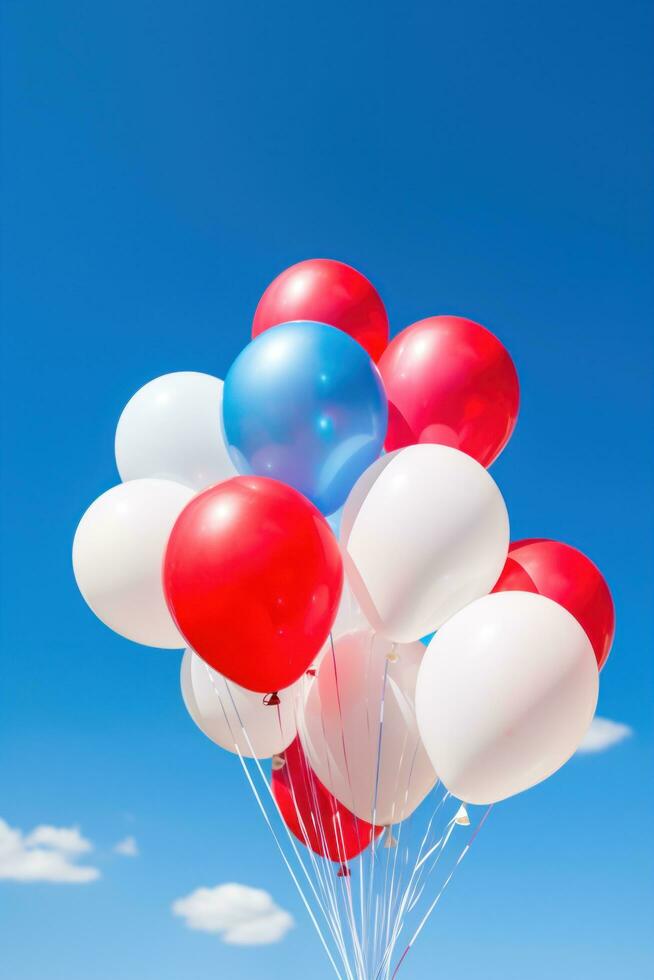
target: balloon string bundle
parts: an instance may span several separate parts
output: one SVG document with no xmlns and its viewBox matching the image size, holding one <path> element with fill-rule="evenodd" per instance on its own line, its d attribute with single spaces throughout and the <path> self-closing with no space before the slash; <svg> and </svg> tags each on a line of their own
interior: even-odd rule
<svg viewBox="0 0 654 980">
<path fill-rule="evenodd" d="M 394 980 L 407 956 L 423 929 L 426 923 L 438 904 L 445 890 L 449 884 L 456 870 L 470 850 L 475 839 L 485 823 L 492 809 L 493 803 L 485 811 L 470 840 L 464 847 L 459 855 L 453 868 L 445 880 L 438 893 L 425 913 L 413 935 L 403 952 L 392 974 L 391 980 Z"/>
<path fill-rule="evenodd" d="M 358 856 L 359 902 L 358 920 L 350 880 L 352 874 L 348 863 L 341 863 L 335 873 L 308 848 L 313 881 L 287 827 L 286 833 L 292 853 L 287 854 L 239 747 L 239 740 L 209 668 L 205 668 L 214 693 L 232 735 L 233 743 L 249 787 L 317 933 L 337 976 L 342 976 L 335 962 L 339 959 L 347 980 L 375 980 L 390 976 L 392 955 L 405 924 L 405 917 L 415 909 L 458 823 L 457 812 L 449 821 L 445 830 L 437 840 L 431 843 L 434 820 L 450 796 L 445 790 L 433 812 L 412 863 L 410 849 L 405 847 L 404 870 L 409 880 L 395 892 L 395 877 L 404 823 L 399 823 L 397 841 L 393 838 L 392 827 L 385 827 L 385 834 L 394 839 L 392 872 L 389 880 L 390 848 L 385 848 L 387 854 L 383 888 L 374 887 L 377 845 L 374 836 L 370 850 L 370 859 L 366 863 L 363 848 Z M 301 771 L 305 789 L 311 794 L 311 822 L 325 850 L 327 843 L 323 811 L 317 798 L 315 781 L 307 779 L 308 771 L 305 766 Z M 434 901 L 423 917 L 395 970 L 395 976 L 409 949 L 414 943 L 473 840 L 465 847 Z M 310 900 L 293 869 L 291 855 L 297 861 L 336 949 L 330 951 L 327 939 L 310 907 Z M 311 835 L 300 810 L 292 775 L 290 775 L 292 798 L 304 842 L 310 842 Z M 382 695 L 379 712 L 378 759 L 375 780 L 375 813 L 382 745 L 384 696 Z M 242 736 L 251 751 L 253 746 L 228 687 L 228 697 Z M 273 803 L 275 799 L 259 760 L 254 758 L 255 769 Z M 345 844 L 337 814 L 334 822 L 344 854 Z M 373 898 L 375 907 L 372 930 L 366 937 L 366 926 L 370 923 Z M 334 878 L 343 880 L 343 888 L 335 889 Z M 281 712 L 277 708 L 278 722 L 282 727 Z M 281 819 L 281 813 L 275 804 L 275 815 Z M 384 692 L 387 684 L 387 669 L 384 678 Z M 483 824 L 487 811 L 472 839 Z"/>
<path fill-rule="evenodd" d="M 231 721 L 223 703 L 220 693 L 216 687 L 211 672 L 207 667 L 207 673 L 214 693 L 217 698 L 227 725 L 233 740 L 234 750 L 238 757 L 249 786 L 254 796 L 260 811 L 289 873 L 321 942 L 336 973 L 340 978 L 340 973 L 338 969 L 304 891 L 301 886 L 281 843 L 272 823 L 240 750 L 239 740 L 234 734 Z M 324 913 L 324 909 L 319 897 L 300 857 L 291 835 L 287 828 L 287 835 L 296 858 L 302 869 L 320 909 Z M 241 733 L 252 752 L 252 747 L 247 731 L 240 718 L 237 707 L 232 698 L 228 688 L 232 707 L 237 717 Z M 265 786 L 269 789 L 268 782 L 258 761 L 255 756 L 256 767 Z"/>
<path fill-rule="evenodd" d="M 388 317 L 379 293 L 364 275 L 341 262 L 321 258 L 298 263 L 272 281 L 257 306 L 249 341 L 222 379 L 184 370 L 152 379 L 134 394 L 118 419 L 115 446 L 120 482 L 96 499 L 81 518 L 73 544 L 73 571 L 84 600 L 105 624 L 134 643 L 184 651 L 179 679 L 185 707 L 198 728 L 217 745 L 238 757 L 246 779 L 335 973 L 346 980 L 389 980 L 396 975 L 489 814 L 477 821 L 474 806 L 489 807 L 549 778 L 575 754 L 594 716 L 602 670 L 613 644 L 615 617 L 610 588 L 587 555 L 565 543 L 536 537 L 511 541 L 507 505 L 488 468 L 505 448 L 517 422 L 521 392 L 516 370 L 506 346 L 483 325 L 459 316 L 432 316 L 406 327 L 390 340 Z M 467 841 L 439 888 L 452 848 Z M 395 950 L 410 938 L 395 966 Z"/>
</svg>

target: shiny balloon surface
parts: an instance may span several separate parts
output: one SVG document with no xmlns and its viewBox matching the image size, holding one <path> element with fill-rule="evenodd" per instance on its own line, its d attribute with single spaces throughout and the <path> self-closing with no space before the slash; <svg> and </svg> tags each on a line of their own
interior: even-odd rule
<svg viewBox="0 0 654 980">
<path fill-rule="evenodd" d="M 233 363 L 225 381 L 223 396 L 223 424 L 229 451 L 239 473 L 273 477 L 296 488 L 326 514 L 331 514 L 341 506 L 361 473 L 379 456 L 386 433 L 387 417 L 386 398 L 378 371 L 363 348 L 343 332 L 325 324 L 296 322 L 273 327 L 251 342 Z"/>
<path fill-rule="evenodd" d="M 252 328 L 252 336 L 256 337 L 265 330 L 281 323 L 298 320 L 324 322 L 344 331 L 360 343 L 375 361 L 379 359 L 388 342 L 389 332 L 388 318 L 382 300 L 374 287 L 365 276 L 347 264 L 329 259 L 310 259 L 296 264 L 283 271 L 266 289 L 257 307 Z"/>
<path fill-rule="evenodd" d="M 196 495 L 181 513 L 170 534 L 164 562 L 163 579 L 168 606 L 188 645 L 220 674 L 249 690 L 270 693 L 289 686 L 301 677 L 325 643 L 338 609 L 344 575 L 338 545 L 327 523 L 314 506 L 293 489 L 275 481 L 256 477 L 235 477 Z"/>
<path fill-rule="evenodd" d="M 295 740 L 283 753 L 284 763 L 282 768 L 272 772 L 272 789 L 275 800 L 286 825 L 299 840 L 319 855 L 341 864 L 355 857 L 369 845 L 374 836 L 378 836 L 384 829 L 380 826 L 374 827 L 369 823 L 356 817 L 324 787 L 309 765 L 299 740 Z"/>
<path fill-rule="evenodd" d="M 607 584 L 596 565 L 580 551 L 564 543 L 545 539 L 527 539 L 511 543 L 505 566 L 493 592 L 520 591 L 538 593 L 559 603 L 573 615 L 584 629 L 593 647 L 599 669 L 603 667 L 609 655 L 615 630 L 615 613 L 613 601 Z"/>
<path fill-rule="evenodd" d="M 506 445 L 514 429 L 519 409 L 519 384 L 514 365 L 505 347 L 492 333 L 474 321 L 454 316 L 436 316 L 414 323 L 396 336 L 388 346 L 379 364 L 389 402 L 389 422 L 386 443 L 387 451 L 418 443 L 437 443 L 461 450 L 474 458 L 484 466 L 489 466 Z"/>
</svg>

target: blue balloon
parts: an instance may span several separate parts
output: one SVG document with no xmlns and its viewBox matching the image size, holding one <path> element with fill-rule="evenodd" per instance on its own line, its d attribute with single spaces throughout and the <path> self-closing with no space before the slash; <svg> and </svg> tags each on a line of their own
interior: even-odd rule
<svg viewBox="0 0 654 980">
<path fill-rule="evenodd" d="M 386 433 L 388 408 L 381 377 L 365 350 L 346 333 L 325 324 L 307 321 L 294 321 L 268 329 L 253 340 L 236 359 L 226 377 L 223 392 L 223 427 L 231 457 L 239 473 L 268 476 L 291 485 L 311 500 L 326 515 L 339 509 L 359 476 L 379 456 Z"/>
</svg>

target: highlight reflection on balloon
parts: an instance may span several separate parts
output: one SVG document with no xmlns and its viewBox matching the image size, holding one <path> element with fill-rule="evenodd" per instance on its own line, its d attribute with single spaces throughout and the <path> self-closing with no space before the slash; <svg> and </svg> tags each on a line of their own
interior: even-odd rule
<svg viewBox="0 0 654 980">
<path fill-rule="evenodd" d="M 249 690 L 269 694 L 291 686 L 309 668 L 327 638 L 338 610 L 343 580 L 342 563 L 338 545 L 323 516 L 304 497 L 283 483 L 259 477 L 236 477 L 208 489 L 194 497 L 178 517 L 167 543 L 163 569 L 163 582 L 167 603 L 179 630 L 193 650 L 225 678 Z"/>
<path fill-rule="evenodd" d="M 509 353 L 492 333 L 475 321 L 455 316 L 438 316 L 424 319 L 406 328 L 392 340 L 380 360 L 379 365 L 389 401 L 389 421 L 386 449 L 390 451 L 413 444 L 434 443 L 456 448 L 470 455 L 484 466 L 489 466 L 506 445 L 516 424 L 519 406 L 519 386 L 517 374 Z"/>
<path fill-rule="evenodd" d="M 330 324 L 354 338 L 368 353 L 373 360 L 377 361 L 388 343 L 389 328 L 387 315 L 381 298 L 369 280 L 355 269 L 343 263 L 328 259 L 311 259 L 296 264 L 285 270 L 269 285 L 258 304 L 252 327 L 252 336 L 255 337 L 273 326 L 298 320 Z"/>
<path fill-rule="evenodd" d="M 362 347 L 343 332 L 325 324 L 296 321 L 266 330 L 241 353 L 230 369 L 225 382 L 223 402 L 223 423 L 230 454 L 240 473 L 268 476 L 292 485 L 312 501 L 324 514 L 331 514 L 341 506 L 361 473 L 379 456 L 386 433 L 387 417 L 386 398 L 378 371 Z"/>
<path fill-rule="evenodd" d="M 612 645 L 615 628 L 615 612 L 610 590 L 600 571 L 588 557 L 570 545 L 547 539 L 528 539 L 511 543 L 504 570 L 494 588 L 493 592 L 516 591 L 535 592 L 556 601 L 572 614 L 584 629 L 593 647 L 600 671 L 606 662 Z"/>
</svg>

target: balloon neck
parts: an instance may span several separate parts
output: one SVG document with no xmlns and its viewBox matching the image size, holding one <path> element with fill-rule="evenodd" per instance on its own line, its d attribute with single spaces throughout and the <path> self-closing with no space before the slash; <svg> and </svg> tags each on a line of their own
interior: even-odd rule
<svg viewBox="0 0 654 980">
<path fill-rule="evenodd" d="M 281 702 L 277 691 L 272 693 L 265 695 L 263 699 L 263 704 L 267 706 L 279 706 Z"/>
<path fill-rule="evenodd" d="M 342 878 L 347 878 L 351 876 L 351 872 L 347 864 L 341 864 L 337 873 L 337 877 Z"/>
<path fill-rule="evenodd" d="M 461 804 L 454 818 L 454 823 L 460 826 L 470 826 L 470 820 L 465 805 Z"/>
<path fill-rule="evenodd" d="M 280 754 L 276 754 L 272 756 L 272 771 L 279 771 L 285 766 L 286 762 L 284 756 Z"/>
<path fill-rule="evenodd" d="M 385 830 L 383 846 L 385 849 L 389 849 L 397 847 L 397 841 L 393 835 L 392 829 L 389 825 Z"/>
<path fill-rule="evenodd" d="M 315 677 L 317 672 L 315 668 L 310 668 L 306 670 L 306 675 L 310 677 Z"/>
</svg>

